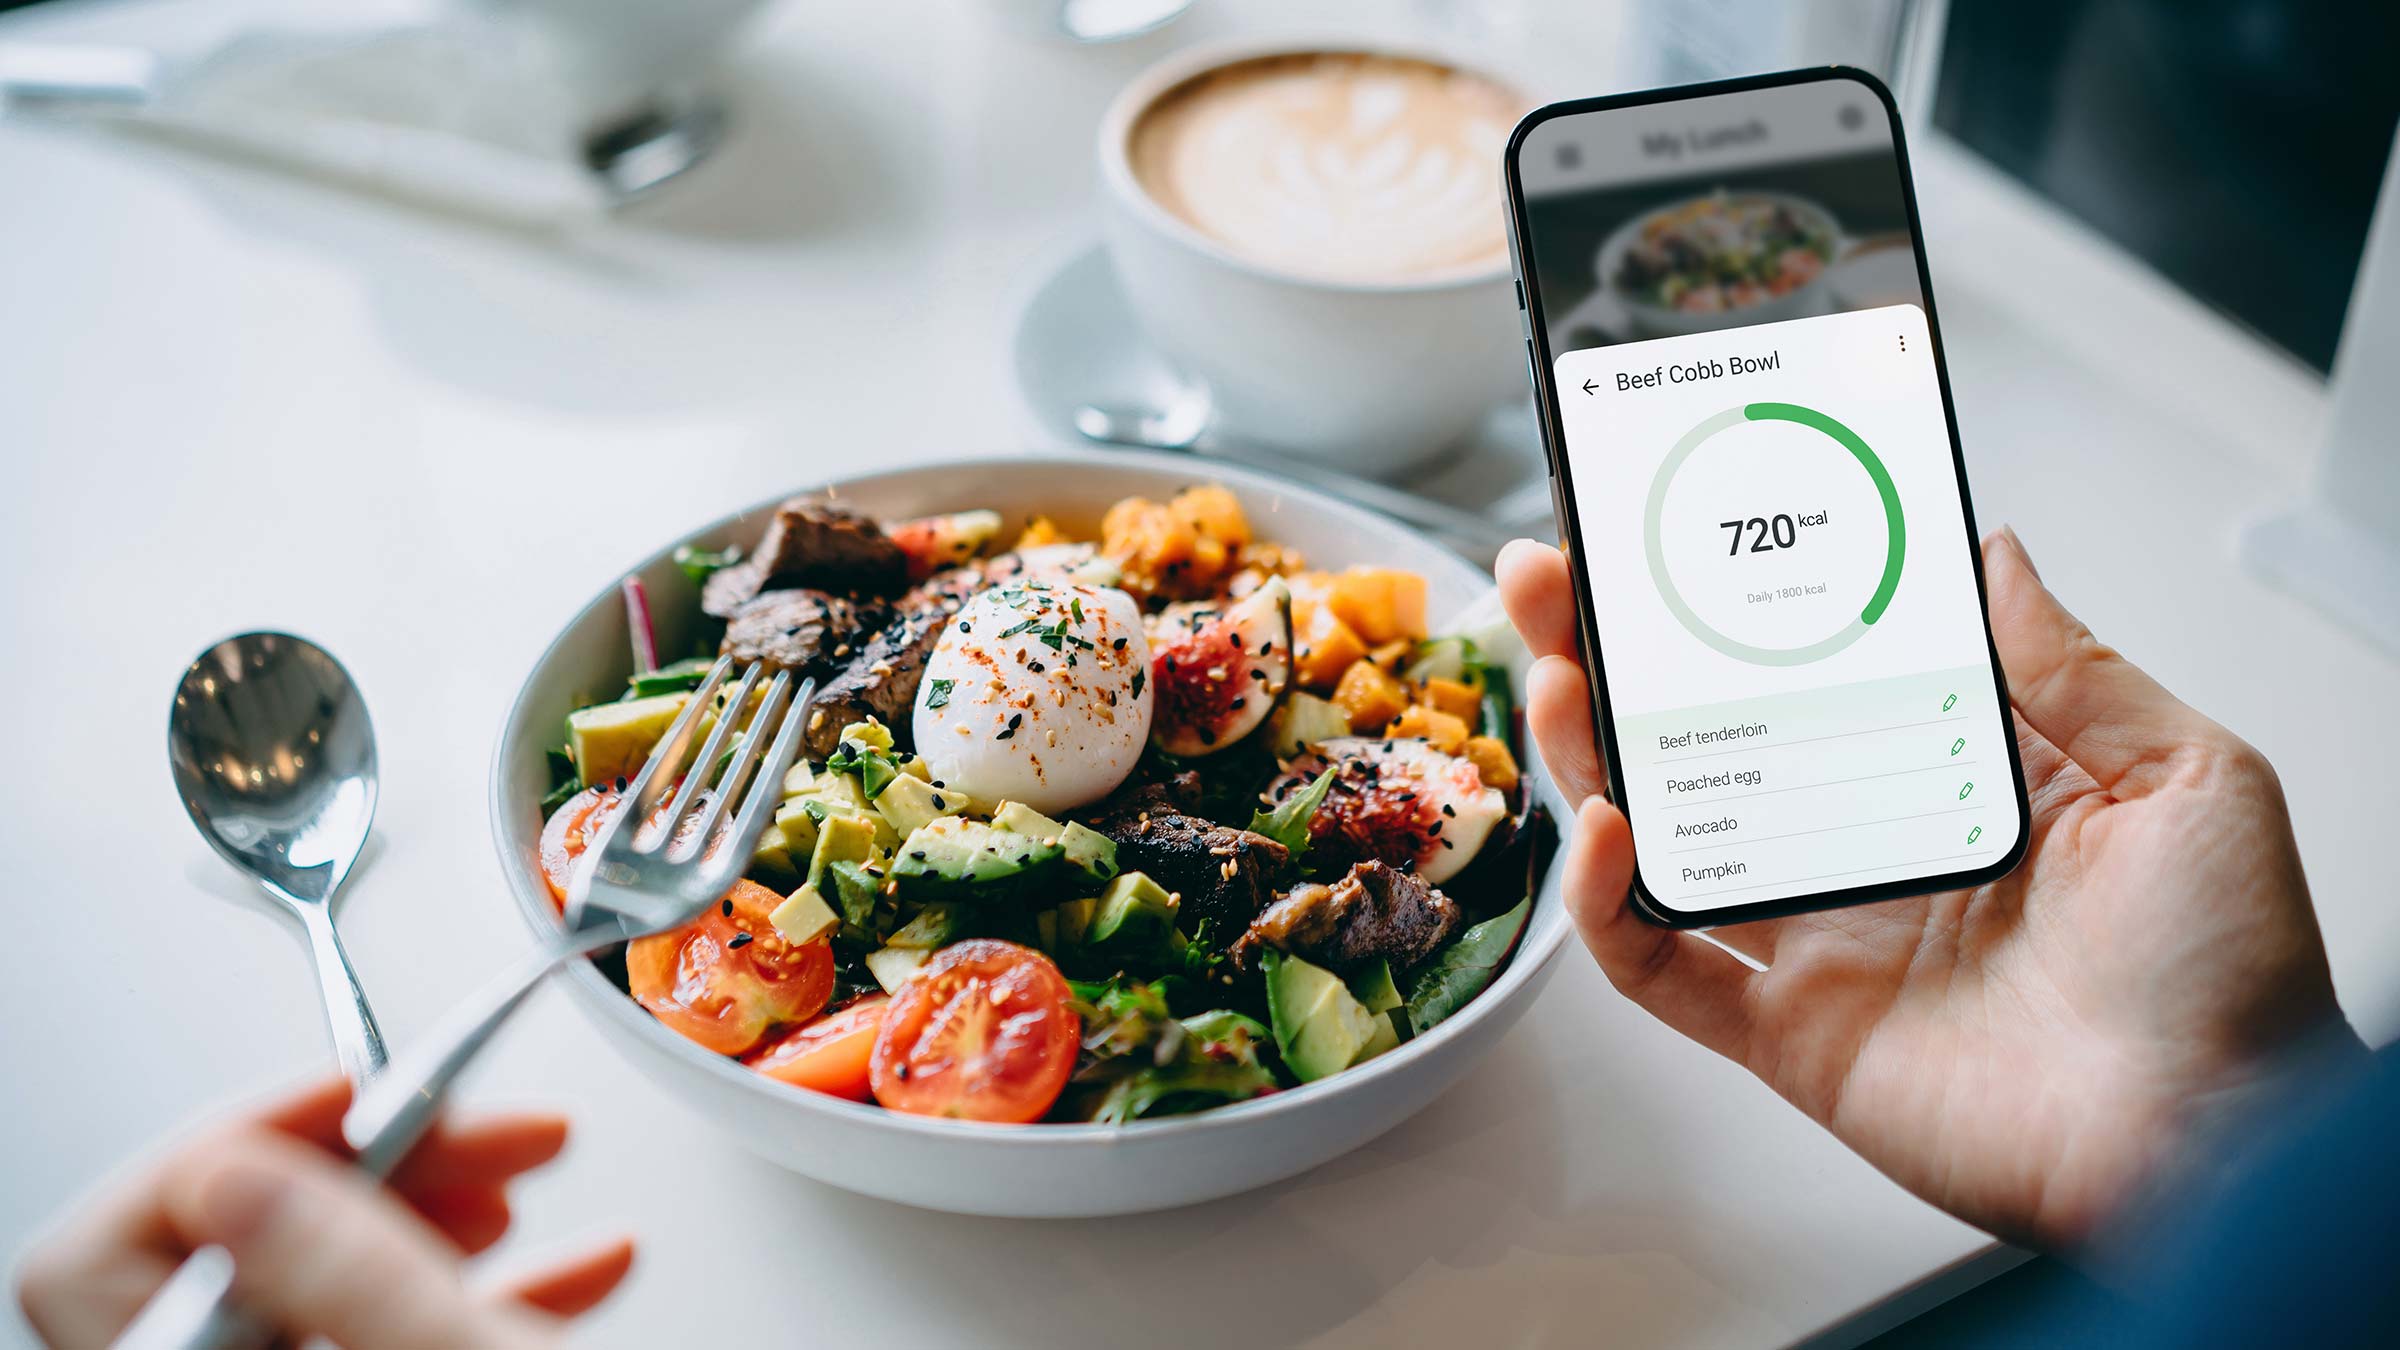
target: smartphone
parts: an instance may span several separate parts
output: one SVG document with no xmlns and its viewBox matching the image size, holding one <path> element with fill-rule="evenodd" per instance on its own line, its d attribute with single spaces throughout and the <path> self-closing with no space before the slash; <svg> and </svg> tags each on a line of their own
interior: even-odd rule
<svg viewBox="0 0 2400 1350">
<path fill-rule="evenodd" d="M 2028 811 L 2003 677 L 1989 633 L 1978 544 L 1899 117 L 1888 90 L 1867 73 L 1834 67 L 1547 105 L 1517 125 L 1504 154 L 1510 230 L 1530 365 L 1612 794 L 1633 828 L 1636 911 L 1664 926 L 1704 927 L 1971 886 L 2005 875 L 2024 854 Z"/>
</svg>

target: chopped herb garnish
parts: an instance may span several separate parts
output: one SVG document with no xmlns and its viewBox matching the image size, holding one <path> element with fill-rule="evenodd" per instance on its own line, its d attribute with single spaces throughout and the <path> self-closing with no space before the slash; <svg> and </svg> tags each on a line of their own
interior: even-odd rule
<svg viewBox="0 0 2400 1350">
<path fill-rule="evenodd" d="M 948 705 L 955 681 L 951 679 L 935 679 L 930 681 L 925 706 L 937 709 Z"/>
</svg>

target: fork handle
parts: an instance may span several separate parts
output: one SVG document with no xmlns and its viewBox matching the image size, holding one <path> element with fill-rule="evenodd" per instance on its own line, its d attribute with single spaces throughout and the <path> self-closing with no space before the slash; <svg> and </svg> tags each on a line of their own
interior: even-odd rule
<svg viewBox="0 0 2400 1350">
<path fill-rule="evenodd" d="M 455 1008 L 356 1095 L 343 1120 L 343 1133 L 362 1171 L 379 1180 L 387 1176 L 436 1118 L 448 1088 L 540 981 L 571 953 L 559 946 L 547 944 L 526 956 Z"/>
<path fill-rule="evenodd" d="M 384 1179 L 433 1122 L 449 1086 L 532 989 L 571 952 L 562 946 L 545 946 L 528 955 L 446 1016 L 427 1037 L 359 1090 L 344 1118 L 344 1136 L 357 1155 L 356 1165 L 371 1178 Z M 210 1246 L 189 1255 L 112 1344 L 112 1350 L 226 1350 L 263 1344 L 271 1333 L 230 1299 L 235 1264 L 223 1248 Z"/>
</svg>

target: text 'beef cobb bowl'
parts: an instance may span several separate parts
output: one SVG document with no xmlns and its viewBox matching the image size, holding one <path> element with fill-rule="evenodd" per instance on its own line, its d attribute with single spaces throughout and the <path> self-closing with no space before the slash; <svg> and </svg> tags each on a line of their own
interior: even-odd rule
<svg viewBox="0 0 2400 1350">
<path fill-rule="evenodd" d="M 863 477 L 753 507 L 653 556 L 587 606 L 545 652 L 512 709 L 495 764 L 492 807 L 502 863 L 529 923 L 553 924 L 619 794 L 715 661 L 758 662 L 820 681 L 781 810 L 731 895 L 688 927 L 638 940 L 567 972 L 575 997 L 652 1076 L 759 1152 L 822 1181 L 931 1208 L 1024 1216 L 1124 1213 L 1216 1197 L 1282 1178 L 1345 1151 L 1407 1117 L 1467 1069 L 1522 1010 L 1567 928 L 1548 873 L 1553 798 L 1514 713 L 1522 658 L 1478 569 L 1380 516 L 1233 468 L 1179 457 L 1113 454 L 967 461 Z M 744 718 L 721 694 L 708 719 Z"/>
</svg>

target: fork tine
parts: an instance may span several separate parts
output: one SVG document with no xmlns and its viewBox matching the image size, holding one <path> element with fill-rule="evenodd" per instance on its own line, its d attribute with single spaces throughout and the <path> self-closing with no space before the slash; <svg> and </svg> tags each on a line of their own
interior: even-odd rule
<svg viewBox="0 0 2400 1350">
<path fill-rule="evenodd" d="M 784 776 L 794 762 L 817 689 L 815 678 L 802 681 L 746 799 L 734 819 L 722 861 L 705 875 L 706 884 L 714 886 L 731 880 L 723 873 L 737 873 L 746 866 L 778 804 Z"/>
<path fill-rule="evenodd" d="M 625 804 L 587 845 L 587 851 L 602 855 L 613 847 L 628 818 L 638 823 L 648 818 L 664 791 L 664 784 L 682 769 L 686 752 L 699 719 L 733 665 L 730 657 L 721 657 L 712 667 L 662 739 L 654 747 L 642 769 L 622 796 Z M 626 836 L 629 845 L 634 836 Z"/>
<path fill-rule="evenodd" d="M 709 769 L 716 764 L 763 670 L 763 665 L 755 662 L 745 668 L 733 695 L 675 794 L 670 807 L 662 814 L 665 830 L 649 847 L 662 848 L 671 843 L 675 834 L 674 823 L 681 820 L 700 791 L 705 790 Z"/>
<path fill-rule="evenodd" d="M 785 672 L 777 674 L 746 730 L 742 741 L 733 753 L 716 793 L 708 804 L 694 813 L 696 827 L 692 832 L 692 845 L 676 852 L 672 860 L 682 861 L 707 849 L 731 802 L 742 792 L 760 747 L 784 710 L 791 686 L 791 675 Z M 677 817 L 679 834 L 682 819 Z"/>
</svg>

